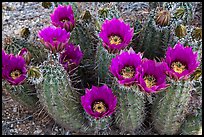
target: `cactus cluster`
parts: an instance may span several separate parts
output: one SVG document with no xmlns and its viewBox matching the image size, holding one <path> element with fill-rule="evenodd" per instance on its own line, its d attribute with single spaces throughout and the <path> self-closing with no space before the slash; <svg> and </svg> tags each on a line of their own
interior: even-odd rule
<svg viewBox="0 0 204 137">
<path fill-rule="evenodd" d="M 201 106 L 196 104 L 202 103 L 201 95 L 202 83 L 201 70 L 202 50 L 202 29 L 191 24 L 190 19 L 194 17 L 195 3 L 177 2 L 170 3 L 164 2 L 136 3 L 124 9 L 120 9 L 119 3 L 92 3 L 91 7 L 89 2 L 84 4 L 73 2 L 55 2 L 55 7 L 50 6 L 51 3 L 42 2 L 42 6 L 46 8 L 54 8 L 53 12 L 50 16 L 50 26 L 39 30 L 38 36 L 42 44 L 36 45 L 28 41 L 27 37 L 31 35 L 26 28 L 22 30 L 22 38 L 8 38 L 4 40 L 2 52 L 2 73 L 3 79 L 2 86 L 10 92 L 11 96 L 31 108 L 37 108 L 37 103 L 40 102 L 40 104 L 49 116 L 66 129 L 79 134 L 133 134 L 137 135 L 146 134 L 172 135 L 185 134 L 196 134 L 200 129 L 201 123 Z M 142 17 L 121 18 L 129 12 L 139 8 L 149 8 L 146 10 L 147 18 Z M 193 98 L 193 90 L 199 98 Z M 82 9 L 88 5 L 90 8 Z"/>
</svg>

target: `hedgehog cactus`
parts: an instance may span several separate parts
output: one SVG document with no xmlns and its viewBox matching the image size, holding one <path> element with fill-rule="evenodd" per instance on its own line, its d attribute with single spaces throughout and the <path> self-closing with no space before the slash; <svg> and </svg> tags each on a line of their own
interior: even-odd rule
<svg viewBox="0 0 204 137">
<path fill-rule="evenodd" d="M 166 2 L 162 3 L 161 7 L 156 9 L 157 10 L 150 9 L 150 12 L 148 20 L 144 25 L 143 23 L 143 29 L 139 35 L 137 37 L 135 42 L 139 43 L 134 45 L 136 45 L 135 50 L 137 51 L 144 52 L 144 57 L 146 57 L 150 59 L 159 58 L 163 58 L 168 45 L 174 45 L 176 42 L 173 37 L 174 37 L 172 30 L 175 30 L 177 35 L 179 35 L 179 37 L 183 37 L 186 33 L 185 31 L 184 33 L 184 26 L 183 26 L 179 28 L 177 27 L 181 24 L 187 25 L 192 17 L 193 8 L 191 3 L 188 4 L 180 2 L 181 3 L 169 3 Z M 184 9 L 181 11 L 184 13 L 179 13 L 181 12 L 180 8 Z"/>
<path fill-rule="evenodd" d="M 178 134 L 178 132 L 183 121 L 187 113 L 186 108 L 187 110 L 189 99 L 190 101 L 190 92 L 189 94 L 190 88 L 189 90 L 190 87 L 188 82 L 182 82 L 184 81 L 180 82 L 172 82 L 171 87 L 170 87 L 165 91 L 167 92 L 161 92 L 161 95 L 160 93 L 155 101 L 155 103 L 152 112 L 152 116 L 154 127 L 159 133 L 160 134 L 169 135 Z"/>
<path fill-rule="evenodd" d="M 41 62 L 47 58 L 46 54 L 43 53 L 46 52 L 42 46 L 32 43 L 27 40 L 22 39 L 18 38 L 11 37 L 7 37 L 7 42 L 9 38 L 11 40 L 9 40 L 10 42 L 9 43 L 5 43 L 3 44 L 3 48 L 8 54 L 12 53 L 16 55 L 21 51 L 21 49 L 25 48 L 27 49 L 30 54 L 31 52 L 31 58 L 33 65 L 36 65 Z"/>
<path fill-rule="evenodd" d="M 142 127 L 145 117 L 145 93 L 141 92 L 138 87 L 133 87 L 129 88 L 125 87 L 121 87 L 121 85 L 119 85 L 115 84 L 114 91 L 115 89 L 115 94 L 116 94 L 118 98 L 118 102 L 117 109 L 114 116 L 114 123 L 117 128 L 119 128 L 120 132 L 120 134 L 137 134 L 141 133 Z"/>
<path fill-rule="evenodd" d="M 33 110 L 37 107 L 37 103 L 39 99 L 38 98 L 36 92 L 35 86 L 28 83 L 29 82 L 25 82 L 21 85 L 14 86 L 7 84 L 9 83 L 5 83 L 5 85 L 4 86 L 14 100 L 16 100 L 26 107 L 30 109 L 34 109 Z"/>
<path fill-rule="evenodd" d="M 72 87 L 70 79 L 67 75 L 67 71 L 65 70 L 61 64 L 56 61 L 45 61 L 41 66 L 41 68 L 43 72 L 43 82 L 37 85 L 37 89 L 39 94 L 39 98 L 41 102 L 46 108 L 46 109 L 51 116 L 59 123 L 63 125 L 63 126 L 76 132 L 82 132 L 84 131 L 86 126 L 87 126 L 85 122 L 87 118 L 85 118 L 82 110 L 83 110 L 80 104 L 80 93 L 73 87 Z"/>
<path fill-rule="evenodd" d="M 165 2 L 149 4 L 148 18 L 145 22 L 144 19 L 132 18 L 123 20 L 119 15 L 127 15 L 126 11 L 119 12 L 117 8 L 118 3 L 98 3 L 94 3 L 95 7 L 91 6 L 83 10 L 83 4 L 79 3 L 79 5 L 74 2 L 55 2 L 56 7 L 50 15 L 50 24 L 55 25 L 46 27 L 39 31 L 38 36 L 40 39 L 41 45 L 32 44 L 28 39 L 8 38 L 4 40 L 2 55 L 2 75 L 3 81 L 2 86 L 6 88 L 12 96 L 27 106 L 35 109 L 36 102 L 40 102 L 44 109 L 55 121 L 66 129 L 79 134 L 134 134 L 138 135 L 147 133 L 146 129 L 150 129 L 150 132 L 155 131 L 159 134 L 194 134 L 201 127 L 194 124 L 200 121 L 200 112 L 198 115 L 190 115 L 188 110 L 194 108 L 190 105 L 192 97 L 190 91 L 194 90 L 200 92 L 202 88 L 194 88 L 202 85 L 200 77 L 202 70 L 196 67 L 201 67 L 200 62 L 197 61 L 197 57 L 202 60 L 202 52 L 193 52 L 193 50 L 200 50 L 202 46 L 202 36 L 201 27 L 192 27 L 190 36 L 189 33 L 189 21 L 194 10 L 193 3 L 169 3 Z M 128 11 L 132 11 L 137 4 L 133 4 Z M 175 45 L 173 48 L 169 45 Z M 104 6 L 97 7 L 101 4 Z"/>
<path fill-rule="evenodd" d="M 94 68 L 95 68 L 95 59 L 94 57 L 96 53 L 96 47 L 99 42 L 99 40 L 95 31 L 96 29 L 95 23 L 93 19 L 91 17 L 91 21 L 87 22 L 86 20 L 82 20 L 80 17 L 76 22 L 75 27 L 72 31 L 71 36 L 70 42 L 73 43 L 80 45 L 80 47 L 84 54 L 81 62 L 81 66 L 79 68 L 79 75 L 81 76 L 83 84 L 86 88 L 88 85 L 88 83 L 93 83 L 97 81 L 97 80 L 95 77 L 96 72 Z M 96 82 L 95 85 L 97 84 Z"/>
<path fill-rule="evenodd" d="M 139 89 L 135 84 L 136 79 L 138 75 L 137 71 L 137 67 L 142 63 L 141 59 L 142 57 L 140 53 L 136 54 L 133 50 L 132 47 L 129 51 L 125 52 L 125 51 L 121 52 L 121 54 L 112 59 L 110 66 L 110 72 L 116 77 L 114 83 L 113 81 L 112 85 L 114 88 L 114 90 L 117 95 L 119 101 L 118 102 L 118 108 L 115 115 L 115 123 L 116 127 L 118 127 L 122 133 L 122 134 L 127 133 L 134 133 L 135 130 L 140 128 L 144 119 L 145 114 L 144 111 L 145 104 L 144 101 L 145 94 L 139 90 Z M 117 78 L 117 83 L 116 81 Z"/>
<path fill-rule="evenodd" d="M 185 135 L 195 135 L 199 133 L 200 132 L 202 132 L 202 121 L 201 123 L 202 119 L 202 116 L 200 115 L 198 116 L 190 116 L 186 117 L 186 119 L 182 126 L 182 131 L 181 131 L 182 133 L 180 134 Z"/>
<path fill-rule="evenodd" d="M 170 82 L 170 86 L 166 91 L 159 94 L 158 95 L 157 101 L 155 101 L 154 107 L 152 111 L 153 118 L 152 118 L 154 122 L 153 123 L 156 130 L 161 134 L 178 134 L 178 132 L 180 128 L 182 123 L 185 119 L 185 117 L 187 113 L 188 104 L 191 96 L 190 91 L 193 87 L 193 86 L 189 80 L 189 75 L 193 73 L 195 70 L 197 66 L 198 68 L 199 63 L 197 60 L 197 53 L 193 53 L 192 48 L 188 47 L 185 47 L 179 43 L 177 44 L 176 44 L 174 48 L 169 47 L 166 53 L 166 57 L 164 61 L 166 62 L 169 68 L 166 73 L 168 74 L 170 78 L 172 78 Z M 182 52 L 183 56 L 180 55 Z"/>
<path fill-rule="evenodd" d="M 143 29 L 138 36 L 139 42 L 137 46 L 135 47 L 140 47 L 135 51 L 140 51 L 144 52 L 144 57 L 146 57 L 150 59 L 155 59 L 153 58 L 160 57 L 158 58 L 164 57 L 165 49 L 167 48 L 164 46 L 168 46 L 169 43 L 170 45 L 171 35 L 171 26 L 169 25 L 171 16 L 170 15 L 169 13 L 164 13 L 169 11 L 160 11 L 159 15 L 150 15 L 149 17 L 149 21 L 145 24 Z M 163 15 L 160 14 L 165 14 Z"/>
<path fill-rule="evenodd" d="M 20 102 L 27 107 L 32 108 L 32 109 L 35 108 L 35 105 L 38 99 L 36 95 L 35 89 L 34 85 L 32 85 L 28 82 L 27 75 L 27 66 L 26 62 L 22 56 L 18 55 L 8 54 L 3 50 L 2 51 L 2 76 L 3 80 L 2 85 L 12 97 Z M 32 94 L 34 95 L 29 95 Z"/>
</svg>

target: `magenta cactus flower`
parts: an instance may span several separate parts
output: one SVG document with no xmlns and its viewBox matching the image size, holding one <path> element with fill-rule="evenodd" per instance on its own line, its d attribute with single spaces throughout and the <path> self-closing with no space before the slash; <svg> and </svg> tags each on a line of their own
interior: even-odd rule
<svg viewBox="0 0 204 137">
<path fill-rule="evenodd" d="M 112 59 L 111 64 L 109 68 L 110 72 L 118 79 L 119 84 L 126 85 L 124 86 L 129 86 L 135 83 L 136 82 L 136 78 L 138 74 L 137 73 L 137 68 L 140 64 L 141 66 L 142 58 L 142 54 L 140 53 L 136 54 L 132 48 L 130 48 L 129 51 L 125 51 L 121 53 L 122 54 L 116 56 L 116 57 Z"/>
<path fill-rule="evenodd" d="M 71 6 L 70 5 L 64 6 L 60 5 L 54 10 L 53 14 L 50 15 L 52 23 L 54 26 L 64 28 L 67 32 L 71 32 L 73 29 L 75 25 L 74 14 Z"/>
<path fill-rule="evenodd" d="M 105 117 L 110 115 L 114 112 L 116 108 L 117 100 L 116 96 L 113 94 L 112 90 L 105 85 L 104 85 L 100 87 L 91 86 L 93 87 L 91 89 L 87 89 L 84 91 L 86 91 L 85 95 L 81 97 L 81 103 L 84 109 L 88 114 L 97 119 Z"/>
<path fill-rule="evenodd" d="M 23 57 L 21 56 L 15 56 L 11 54 L 10 53 L 9 58 L 7 61 L 8 61 L 6 67 L 5 65 L 2 72 L 4 77 L 10 84 L 14 85 L 18 85 L 23 83 L 26 78 L 27 71 L 26 67 L 26 63 Z"/>
<path fill-rule="evenodd" d="M 173 48 L 169 47 L 168 48 L 166 53 L 166 57 L 164 61 L 167 63 L 168 67 L 167 75 L 177 80 L 184 79 L 188 79 L 190 75 L 194 72 L 199 65 L 200 63 L 197 59 L 197 52 L 193 52 L 191 47 L 185 47 L 181 44 L 178 42 Z"/>
<path fill-rule="evenodd" d="M 170 85 L 166 84 L 166 72 L 168 68 L 167 64 L 164 62 L 157 62 L 154 60 L 143 59 L 142 64 L 138 69 L 139 74 L 137 78 L 138 83 L 137 83 L 141 90 L 144 91 L 148 93 L 154 93 L 164 89 L 168 86 Z"/>
<path fill-rule="evenodd" d="M 122 20 L 114 18 L 111 20 L 105 20 L 103 24 L 102 25 L 101 32 L 99 34 L 100 38 L 103 40 L 103 44 L 104 48 L 105 48 L 110 52 L 114 53 L 119 51 L 123 49 L 128 46 L 128 45 L 132 39 L 134 34 L 134 30 L 132 27 L 131 29 L 129 24 L 125 24 Z"/>
<path fill-rule="evenodd" d="M 65 49 L 64 48 L 64 47 L 68 42 L 70 38 L 70 33 L 63 29 L 54 27 L 52 26 L 48 26 L 50 27 L 47 27 L 39 31 L 38 35 L 41 40 L 41 41 L 45 46 L 45 48 L 49 49 L 51 52 L 55 54 L 56 52 L 60 52 Z"/>
<path fill-rule="evenodd" d="M 8 61 L 9 57 L 9 56 L 2 48 L 2 67 L 3 69 L 6 65 Z"/>
<path fill-rule="evenodd" d="M 79 45 L 76 46 L 72 44 L 66 44 L 65 47 L 65 51 L 62 53 L 60 55 L 59 61 L 67 71 L 73 70 L 73 69 L 79 65 L 81 60 L 83 56 L 83 54 L 81 50 Z"/>
</svg>

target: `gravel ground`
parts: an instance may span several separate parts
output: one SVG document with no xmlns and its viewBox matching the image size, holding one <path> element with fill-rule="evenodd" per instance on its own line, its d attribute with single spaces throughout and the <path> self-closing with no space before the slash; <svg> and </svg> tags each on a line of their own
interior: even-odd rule
<svg viewBox="0 0 204 137">
<path fill-rule="evenodd" d="M 2 134 L 5 135 L 66 135 L 75 134 L 66 130 L 58 125 L 45 113 L 39 112 L 41 114 L 36 116 L 36 111 L 31 110 L 20 104 L 17 101 L 13 100 L 8 92 L 2 89 Z M 50 26 L 50 19 L 49 15 L 53 12 L 54 5 L 49 9 L 42 7 L 42 2 L 2 2 L 2 37 L 3 43 L 6 37 L 13 36 L 20 38 L 20 32 L 22 28 L 28 28 L 32 34 L 27 41 L 36 41 L 37 37 L 37 32 L 45 26 Z M 196 16 L 194 20 L 196 26 L 202 26 L 202 3 L 199 3 L 197 9 Z M 121 3 L 121 7 L 129 8 L 128 5 L 124 5 L 127 3 Z M 145 8 L 140 15 L 142 15 L 148 12 Z M 135 3 L 129 5 L 133 7 Z M 146 8 L 148 6 L 144 5 L 142 6 Z M 124 12 L 124 16 L 128 17 Z"/>
<path fill-rule="evenodd" d="M 17 101 L 12 99 L 10 95 L 7 91 L 3 90 L 2 93 L 2 135 L 61 135 L 70 134 L 68 130 L 67 132 L 64 128 L 62 128 L 53 121 L 46 113 L 42 111 L 40 112 L 31 110 L 22 105 L 18 102 Z"/>
</svg>

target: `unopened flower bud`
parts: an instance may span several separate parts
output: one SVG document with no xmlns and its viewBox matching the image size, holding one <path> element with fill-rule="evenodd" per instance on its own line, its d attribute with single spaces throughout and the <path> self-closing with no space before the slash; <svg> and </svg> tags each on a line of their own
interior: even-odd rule
<svg viewBox="0 0 204 137">
<path fill-rule="evenodd" d="M 20 36 L 24 38 L 27 38 L 30 34 L 30 32 L 28 28 L 22 28 L 20 32 Z"/>
<path fill-rule="evenodd" d="M 185 12 L 185 9 L 183 8 L 177 8 L 175 13 L 174 14 L 175 17 L 178 18 L 182 18 Z"/>
<path fill-rule="evenodd" d="M 171 16 L 169 11 L 165 10 L 161 10 L 163 11 L 159 11 L 157 14 L 155 19 L 156 25 L 165 26 L 169 25 Z"/>
<path fill-rule="evenodd" d="M 40 78 L 42 74 L 41 73 L 39 69 L 40 68 L 34 67 L 30 67 L 28 71 L 28 77 L 32 78 L 36 78 L 36 79 Z"/>
<path fill-rule="evenodd" d="M 98 14 L 102 17 L 105 17 L 106 18 L 108 13 L 108 9 L 106 8 L 102 8 L 98 10 Z"/>
<path fill-rule="evenodd" d="M 196 27 L 192 32 L 192 38 L 198 40 L 202 39 L 202 28 Z"/>
<path fill-rule="evenodd" d="M 50 2 L 42 2 L 42 6 L 45 8 L 49 9 L 52 5 L 52 3 Z"/>
<path fill-rule="evenodd" d="M 182 25 L 178 25 L 175 30 L 175 35 L 180 38 L 181 38 L 187 35 L 186 26 L 185 26 L 181 24 Z"/>
<path fill-rule="evenodd" d="M 91 15 L 89 11 L 87 10 L 83 12 L 85 13 L 82 14 L 82 18 L 83 20 L 87 20 L 91 19 Z"/>
<path fill-rule="evenodd" d="M 18 55 L 23 57 L 26 62 L 27 65 L 30 63 L 32 56 L 30 52 L 25 48 L 22 48 Z"/>
</svg>

